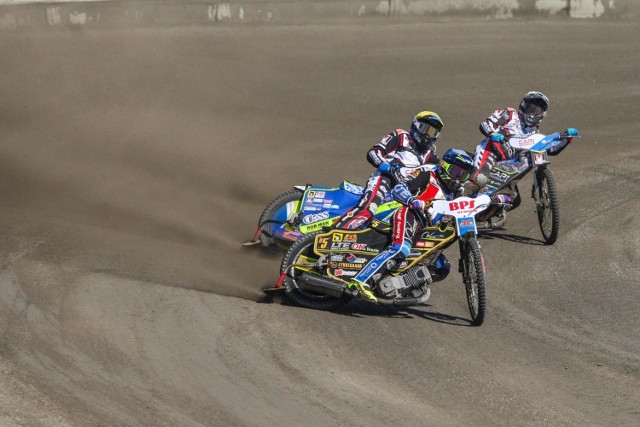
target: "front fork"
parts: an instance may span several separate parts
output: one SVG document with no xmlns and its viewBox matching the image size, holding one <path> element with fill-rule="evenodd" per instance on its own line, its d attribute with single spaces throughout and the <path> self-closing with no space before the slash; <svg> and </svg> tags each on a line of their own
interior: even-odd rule
<svg viewBox="0 0 640 427">
<path fill-rule="evenodd" d="M 548 168 L 548 164 L 547 164 L 536 167 L 533 176 L 533 181 L 532 185 L 531 196 L 534 200 L 536 207 L 536 211 L 539 211 L 543 204 L 542 198 L 538 196 L 539 192 L 540 182 L 540 177 L 544 169 Z"/>
<path fill-rule="evenodd" d="M 466 262 L 467 257 L 466 255 L 468 251 L 467 247 L 469 238 L 475 236 L 471 231 L 464 236 L 458 239 L 460 255 L 458 271 L 462 274 L 464 283 L 468 285 L 469 277 L 468 266 Z"/>
</svg>

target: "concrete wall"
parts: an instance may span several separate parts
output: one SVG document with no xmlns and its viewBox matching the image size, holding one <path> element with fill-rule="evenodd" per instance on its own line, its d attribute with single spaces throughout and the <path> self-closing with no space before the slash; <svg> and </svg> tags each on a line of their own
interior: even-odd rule
<svg viewBox="0 0 640 427">
<path fill-rule="evenodd" d="M 135 26 L 156 25 L 211 25 L 221 22 L 303 22 L 349 18 L 421 16 L 426 18 L 446 16 L 477 17 L 499 19 L 506 19 L 522 17 L 538 17 L 561 16 L 579 19 L 640 19 L 640 0 L 226 0 L 210 1 L 188 0 L 142 0 L 134 1 L 112 0 L 64 1 L 0 0 L 0 29 L 14 29 L 30 27 L 56 28 L 111 25 Z"/>
</svg>

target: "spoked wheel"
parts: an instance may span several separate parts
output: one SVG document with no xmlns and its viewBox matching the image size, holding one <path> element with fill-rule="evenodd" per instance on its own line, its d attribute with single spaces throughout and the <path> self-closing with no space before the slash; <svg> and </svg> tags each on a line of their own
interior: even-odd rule
<svg viewBox="0 0 640 427">
<path fill-rule="evenodd" d="M 534 191 L 534 198 L 536 205 L 537 214 L 540 227 L 544 240 L 547 245 L 552 245 L 557 239 L 559 231 L 559 207 L 555 179 L 551 170 L 546 167 L 537 171 L 538 185 L 537 191 Z"/>
<path fill-rule="evenodd" d="M 302 289 L 298 285 L 298 279 L 302 273 L 321 274 L 316 268 L 318 257 L 313 250 L 316 233 L 302 237 L 292 245 L 284 256 L 281 267 L 281 273 L 286 271 L 286 277 L 284 282 L 286 295 L 299 305 L 309 308 L 323 310 L 327 310 L 335 308 L 347 303 L 351 298 L 347 295 L 338 298 Z"/>
<path fill-rule="evenodd" d="M 463 253 L 463 278 L 466 290 L 467 300 L 473 326 L 479 326 L 484 322 L 486 311 L 485 276 L 484 264 L 478 241 L 475 237 L 471 237 L 465 242 Z"/>
<path fill-rule="evenodd" d="M 299 190 L 293 189 L 278 196 L 271 201 L 264 210 L 259 220 L 259 226 L 262 230 L 260 237 L 263 246 L 268 247 L 276 244 L 283 249 L 287 249 L 288 245 L 272 237 L 274 229 L 283 225 L 295 211 L 302 197 L 303 193 Z"/>
</svg>

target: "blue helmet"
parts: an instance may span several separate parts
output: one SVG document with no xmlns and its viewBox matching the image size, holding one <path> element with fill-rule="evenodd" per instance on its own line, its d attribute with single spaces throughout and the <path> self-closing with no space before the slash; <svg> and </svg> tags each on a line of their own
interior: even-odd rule
<svg viewBox="0 0 640 427">
<path fill-rule="evenodd" d="M 460 185 L 470 177 L 473 166 L 473 158 L 469 153 L 463 150 L 451 148 L 446 151 L 438 165 L 437 174 L 441 181 L 444 185 L 446 190 L 450 193 L 454 193 Z"/>
</svg>

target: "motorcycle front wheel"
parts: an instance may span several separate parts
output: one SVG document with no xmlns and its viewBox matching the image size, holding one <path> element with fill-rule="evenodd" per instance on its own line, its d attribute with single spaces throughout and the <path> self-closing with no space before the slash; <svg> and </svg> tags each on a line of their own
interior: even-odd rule
<svg viewBox="0 0 640 427">
<path fill-rule="evenodd" d="M 484 263 L 479 244 L 475 237 L 470 237 L 463 245 L 462 252 L 463 272 L 463 279 L 465 286 L 469 311 L 471 316 L 472 325 L 476 326 L 480 326 L 484 321 L 486 314 L 485 272 Z"/>
<path fill-rule="evenodd" d="M 545 244 L 550 245 L 554 244 L 557 239 L 559 231 L 559 222 L 560 214 L 555 179 L 551 169 L 545 167 L 536 171 L 538 183 L 537 192 L 534 188 L 534 198 L 536 206 L 538 220 Z"/>
<path fill-rule="evenodd" d="M 316 232 L 302 237 L 291 246 L 285 255 L 282 262 L 280 273 L 286 272 L 284 283 L 286 296 L 297 304 L 304 307 L 321 310 L 328 310 L 336 308 L 345 304 L 352 298 L 348 295 L 344 295 L 338 298 L 323 294 L 303 289 L 298 286 L 298 279 L 302 273 L 321 274 L 315 267 L 319 257 L 313 250 Z"/>
</svg>

